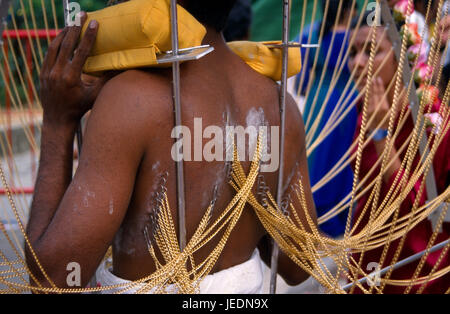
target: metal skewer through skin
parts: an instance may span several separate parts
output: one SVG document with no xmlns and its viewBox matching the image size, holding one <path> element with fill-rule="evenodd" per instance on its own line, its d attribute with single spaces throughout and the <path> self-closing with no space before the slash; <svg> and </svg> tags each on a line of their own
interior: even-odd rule
<svg viewBox="0 0 450 314">
<path fill-rule="evenodd" d="M 394 270 L 411 263 L 416 261 L 426 254 L 430 254 L 444 248 L 446 245 L 450 244 L 450 238 L 432 247 L 428 250 L 424 250 L 400 261 L 395 264 L 374 272 L 358 280 L 357 282 L 362 284 L 368 281 L 370 281 L 375 277 L 379 278 L 390 270 Z M 343 290 L 347 290 L 357 283 L 353 282 L 346 285 L 341 288 Z"/>
<path fill-rule="evenodd" d="M 320 45 L 318 44 L 304 44 L 292 42 L 291 42 L 286 45 L 284 44 L 265 44 L 267 47 L 272 48 L 281 48 L 286 46 L 290 48 L 320 48 Z"/>
<path fill-rule="evenodd" d="M 289 9 L 291 0 L 283 0 L 283 50 L 282 71 L 282 75 L 280 91 L 280 144 L 280 161 L 277 188 L 277 205 L 280 210 L 282 207 L 283 189 L 284 155 L 285 133 L 285 110 L 286 106 L 287 84 L 288 55 L 289 45 L 289 30 L 290 14 Z M 273 246 L 272 250 L 271 263 L 270 291 L 271 295 L 276 293 L 276 287 L 278 268 L 279 247 L 275 241 L 273 241 Z"/>
<path fill-rule="evenodd" d="M 179 243 L 181 251 L 186 247 L 186 234 L 185 211 L 185 198 L 184 175 L 183 159 L 178 158 L 180 153 L 177 149 L 176 173 L 178 217 L 179 237 Z M 176 60 L 172 63 L 173 79 L 173 95 L 174 101 L 175 125 L 178 129 L 182 124 L 181 108 L 180 87 L 180 62 Z M 171 28 L 172 50 L 172 55 L 176 58 L 179 52 L 178 33 L 177 1 L 178 0 L 171 0 L 171 5 L 170 9 L 171 13 Z"/>
</svg>

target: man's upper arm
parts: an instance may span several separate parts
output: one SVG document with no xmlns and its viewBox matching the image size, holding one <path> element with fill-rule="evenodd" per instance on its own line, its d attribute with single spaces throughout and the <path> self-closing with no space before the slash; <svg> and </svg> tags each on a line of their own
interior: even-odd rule
<svg viewBox="0 0 450 314">
<path fill-rule="evenodd" d="M 126 78 L 117 77 L 107 84 L 99 96 L 89 118 L 78 169 L 58 208 L 52 221 L 43 236 L 39 241 L 39 251 L 56 282 L 63 282 L 62 274 L 66 273 L 65 267 L 69 263 L 77 261 L 81 266 L 83 284 L 88 281 L 106 252 L 126 213 L 132 194 L 137 171 L 144 152 L 145 143 L 143 114 L 139 114 L 140 106 L 138 102 L 137 91 L 127 82 Z"/>
</svg>

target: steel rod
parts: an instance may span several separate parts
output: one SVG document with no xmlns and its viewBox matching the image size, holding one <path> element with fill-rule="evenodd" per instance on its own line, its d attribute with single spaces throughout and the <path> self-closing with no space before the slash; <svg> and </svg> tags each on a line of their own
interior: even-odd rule
<svg viewBox="0 0 450 314">
<path fill-rule="evenodd" d="M 284 155 L 285 133 L 285 116 L 287 88 L 287 80 L 288 58 L 289 42 L 290 4 L 290 0 L 283 0 L 283 49 L 282 72 L 280 95 L 280 144 L 280 153 L 279 158 L 280 162 L 279 169 L 277 187 L 277 204 L 279 209 L 281 210 L 282 206 L 284 173 Z M 276 293 L 276 287 L 278 268 L 279 247 L 275 241 L 273 241 L 273 246 L 272 250 L 271 263 L 270 291 L 271 295 Z"/>
<path fill-rule="evenodd" d="M 450 238 L 434 246 L 428 250 L 424 250 L 400 261 L 393 265 L 384 268 L 378 271 L 373 272 L 370 274 L 362 278 L 355 282 L 350 283 L 342 287 L 343 290 L 347 290 L 357 283 L 364 283 L 371 278 L 375 276 L 382 276 L 390 270 L 394 270 L 411 263 L 416 261 L 426 254 L 428 251 L 428 254 L 435 252 L 443 248 L 450 243 Z"/>
<path fill-rule="evenodd" d="M 184 175 L 184 170 L 183 159 L 177 158 L 176 165 L 177 198 L 178 212 L 179 241 L 180 249 L 183 250 L 186 245 L 186 234 L 185 211 L 185 198 Z M 180 127 L 182 124 L 180 89 L 180 64 L 178 60 L 172 63 L 173 77 L 173 95 L 174 101 L 175 123 L 175 127 Z M 178 33 L 177 0 L 171 0 L 171 28 L 172 50 L 173 56 L 177 56 L 179 52 Z M 177 149 L 176 153 L 178 158 L 180 153 Z"/>
<path fill-rule="evenodd" d="M 190 47 L 186 48 L 178 49 L 178 52 L 183 52 L 195 49 L 208 48 L 211 46 L 209 45 L 199 45 L 201 46 Z M 167 51 L 164 53 L 171 54 L 174 52 L 171 50 Z"/>
<path fill-rule="evenodd" d="M 267 47 L 272 48 L 281 48 L 285 46 L 287 46 L 291 48 L 298 48 L 296 47 L 303 48 L 320 48 L 320 44 L 304 44 L 292 42 L 290 42 L 290 43 L 286 45 L 282 43 L 280 44 L 265 44 Z"/>
</svg>

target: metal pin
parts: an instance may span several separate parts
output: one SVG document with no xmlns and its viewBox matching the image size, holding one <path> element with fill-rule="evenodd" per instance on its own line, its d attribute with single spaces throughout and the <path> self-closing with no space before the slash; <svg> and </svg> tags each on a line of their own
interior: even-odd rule
<svg viewBox="0 0 450 314">
<path fill-rule="evenodd" d="M 286 106 L 287 84 L 288 55 L 289 33 L 289 28 L 290 16 L 289 10 L 291 2 L 290 0 L 283 0 L 283 54 L 282 73 L 280 99 L 280 119 L 281 123 L 280 128 L 281 128 L 280 149 L 280 161 L 278 178 L 277 189 L 277 203 L 278 207 L 281 207 L 281 203 L 283 191 L 284 153 L 285 131 L 285 110 Z M 270 291 L 271 295 L 276 293 L 276 286 L 278 267 L 279 246 L 273 240 L 273 247 L 271 259 L 271 268 Z"/>
<path fill-rule="evenodd" d="M 155 214 L 154 215 L 155 210 L 149 214 L 149 218 L 152 225 L 153 227 L 156 223 Z"/>
<path fill-rule="evenodd" d="M 269 191 L 269 189 L 266 184 L 264 178 L 263 174 L 259 174 L 257 180 L 257 195 L 260 202 L 263 207 L 267 209 L 268 207 L 267 199 L 267 195 Z"/>
<path fill-rule="evenodd" d="M 227 181 L 231 181 L 232 179 L 232 162 L 228 161 L 226 163 L 226 171 Z"/>
<path fill-rule="evenodd" d="M 214 187 L 213 193 L 213 197 L 210 203 L 209 214 L 209 219 L 213 218 L 212 217 L 213 211 L 215 207 L 216 201 L 217 203 L 218 193 L 218 186 L 217 183 Z"/>
<path fill-rule="evenodd" d="M 217 183 L 214 187 L 213 194 L 213 198 L 211 202 L 211 206 L 212 205 L 214 206 L 217 200 L 218 196 L 218 186 Z"/>
<path fill-rule="evenodd" d="M 158 205 L 157 208 L 157 212 L 159 215 L 159 212 L 164 205 L 164 194 L 162 192 L 158 192 L 157 194 L 156 201 Z"/>
<path fill-rule="evenodd" d="M 301 44 L 299 43 L 291 42 L 287 44 L 280 43 L 282 44 L 266 44 L 267 47 L 272 48 L 281 48 L 285 47 L 292 48 L 320 48 L 320 44 Z"/>
<path fill-rule="evenodd" d="M 291 198 L 290 195 L 286 195 L 288 196 L 284 198 L 281 205 L 281 210 L 284 215 L 288 217 L 289 217 L 290 213 L 288 209 L 291 202 Z"/>
<path fill-rule="evenodd" d="M 186 243 L 185 195 L 184 174 L 183 160 L 177 158 L 176 167 L 177 195 L 178 215 L 179 241 L 180 249 L 184 250 Z M 172 63 L 173 81 L 173 94 L 174 102 L 175 122 L 175 126 L 178 127 L 182 125 L 181 105 L 180 88 L 180 64 L 177 60 Z M 172 55 L 177 58 L 179 52 L 178 31 L 177 0 L 170 0 L 171 23 Z M 179 156 L 179 151 L 175 153 Z"/>
<path fill-rule="evenodd" d="M 198 49 L 208 48 L 211 46 L 209 45 L 199 45 L 201 46 L 197 46 L 186 48 L 178 49 L 178 52 L 182 52 Z M 173 54 L 173 51 L 171 50 L 164 52 L 167 54 Z"/>
<path fill-rule="evenodd" d="M 388 266 L 378 271 L 372 273 L 367 276 L 362 278 L 355 282 L 350 283 L 346 285 L 341 288 L 342 290 L 346 290 L 350 288 L 356 284 L 356 282 L 363 284 L 373 276 L 381 276 L 388 272 L 390 269 L 394 270 L 403 266 L 411 263 L 419 259 L 426 254 L 427 250 L 423 251 L 415 254 L 398 262 L 394 265 Z M 429 249 L 429 253 L 435 252 L 443 248 L 450 243 L 450 238 L 436 245 Z"/>
<path fill-rule="evenodd" d="M 301 47 L 304 48 L 320 48 L 320 45 L 318 44 L 302 44 Z"/>
<path fill-rule="evenodd" d="M 148 231 L 148 227 L 146 225 L 143 231 L 147 246 L 148 250 L 151 250 L 152 246 L 152 241 L 149 235 Z"/>
</svg>

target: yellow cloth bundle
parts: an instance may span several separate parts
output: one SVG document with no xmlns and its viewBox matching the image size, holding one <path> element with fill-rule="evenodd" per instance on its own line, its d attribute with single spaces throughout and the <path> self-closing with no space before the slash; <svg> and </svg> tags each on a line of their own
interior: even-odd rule
<svg viewBox="0 0 450 314">
<path fill-rule="evenodd" d="M 259 73 L 276 81 L 281 80 L 282 72 L 282 61 L 283 51 L 281 47 L 270 47 L 270 45 L 280 45 L 281 41 L 262 42 L 236 41 L 228 43 L 229 48 L 253 69 Z M 291 47 L 288 51 L 288 77 L 294 76 L 300 72 L 301 68 L 301 55 L 300 48 L 296 47 Z"/>
<path fill-rule="evenodd" d="M 110 70 L 124 70 L 143 67 L 161 67 L 157 62 L 157 55 L 163 52 L 171 50 L 171 36 L 170 7 L 169 0 L 134 0 L 93 12 L 88 13 L 88 19 L 82 31 L 82 37 L 85 32 L 88 24 L 92 20 L 97 20 L 100 25 L 96 41 L 90 56 L 83 67 L 84 73 L 95 74 Z M 270 47 L 265 44 L 280 44 L 280 42 L 267 42 L 263 43 L 257 42 L 240 41 L 228 43 L 229 48 L 240 57 L 255 71 L 276 81 L 281 80 L 282 56 L 282 49 L 277 47 Z M 206 28 L 200 23 L 182 7 L 178 5 L 178 21 L 179 45 L 180 49 L 199 46 L 206 34 Z M 300 48 L 289 48 L 289 60 L 288 77 L 298 74 L 301 69 L 301 59 Z"/>
<path fill-rule="evenodd" d="M 96 41 L 91 54 L 84 67 L 85 73 L 94 73 L 109 70 L 121 70 L 156 65 L 157 59 L 156 55 L 162 51 L 171 51 L 171 37 L 170 8 L 168 0 L 134 0 L 93 12 L 88 13 L 88 19 L 83 29 L 82 34 L 86 31 L 89 21 L 96 19 L 100 25 Z M 200 45 L 206 33 L 205 27 L 180 6 L 178 6 L 178 16 L 179 48 L 186 48 Z"/>
</svg>

